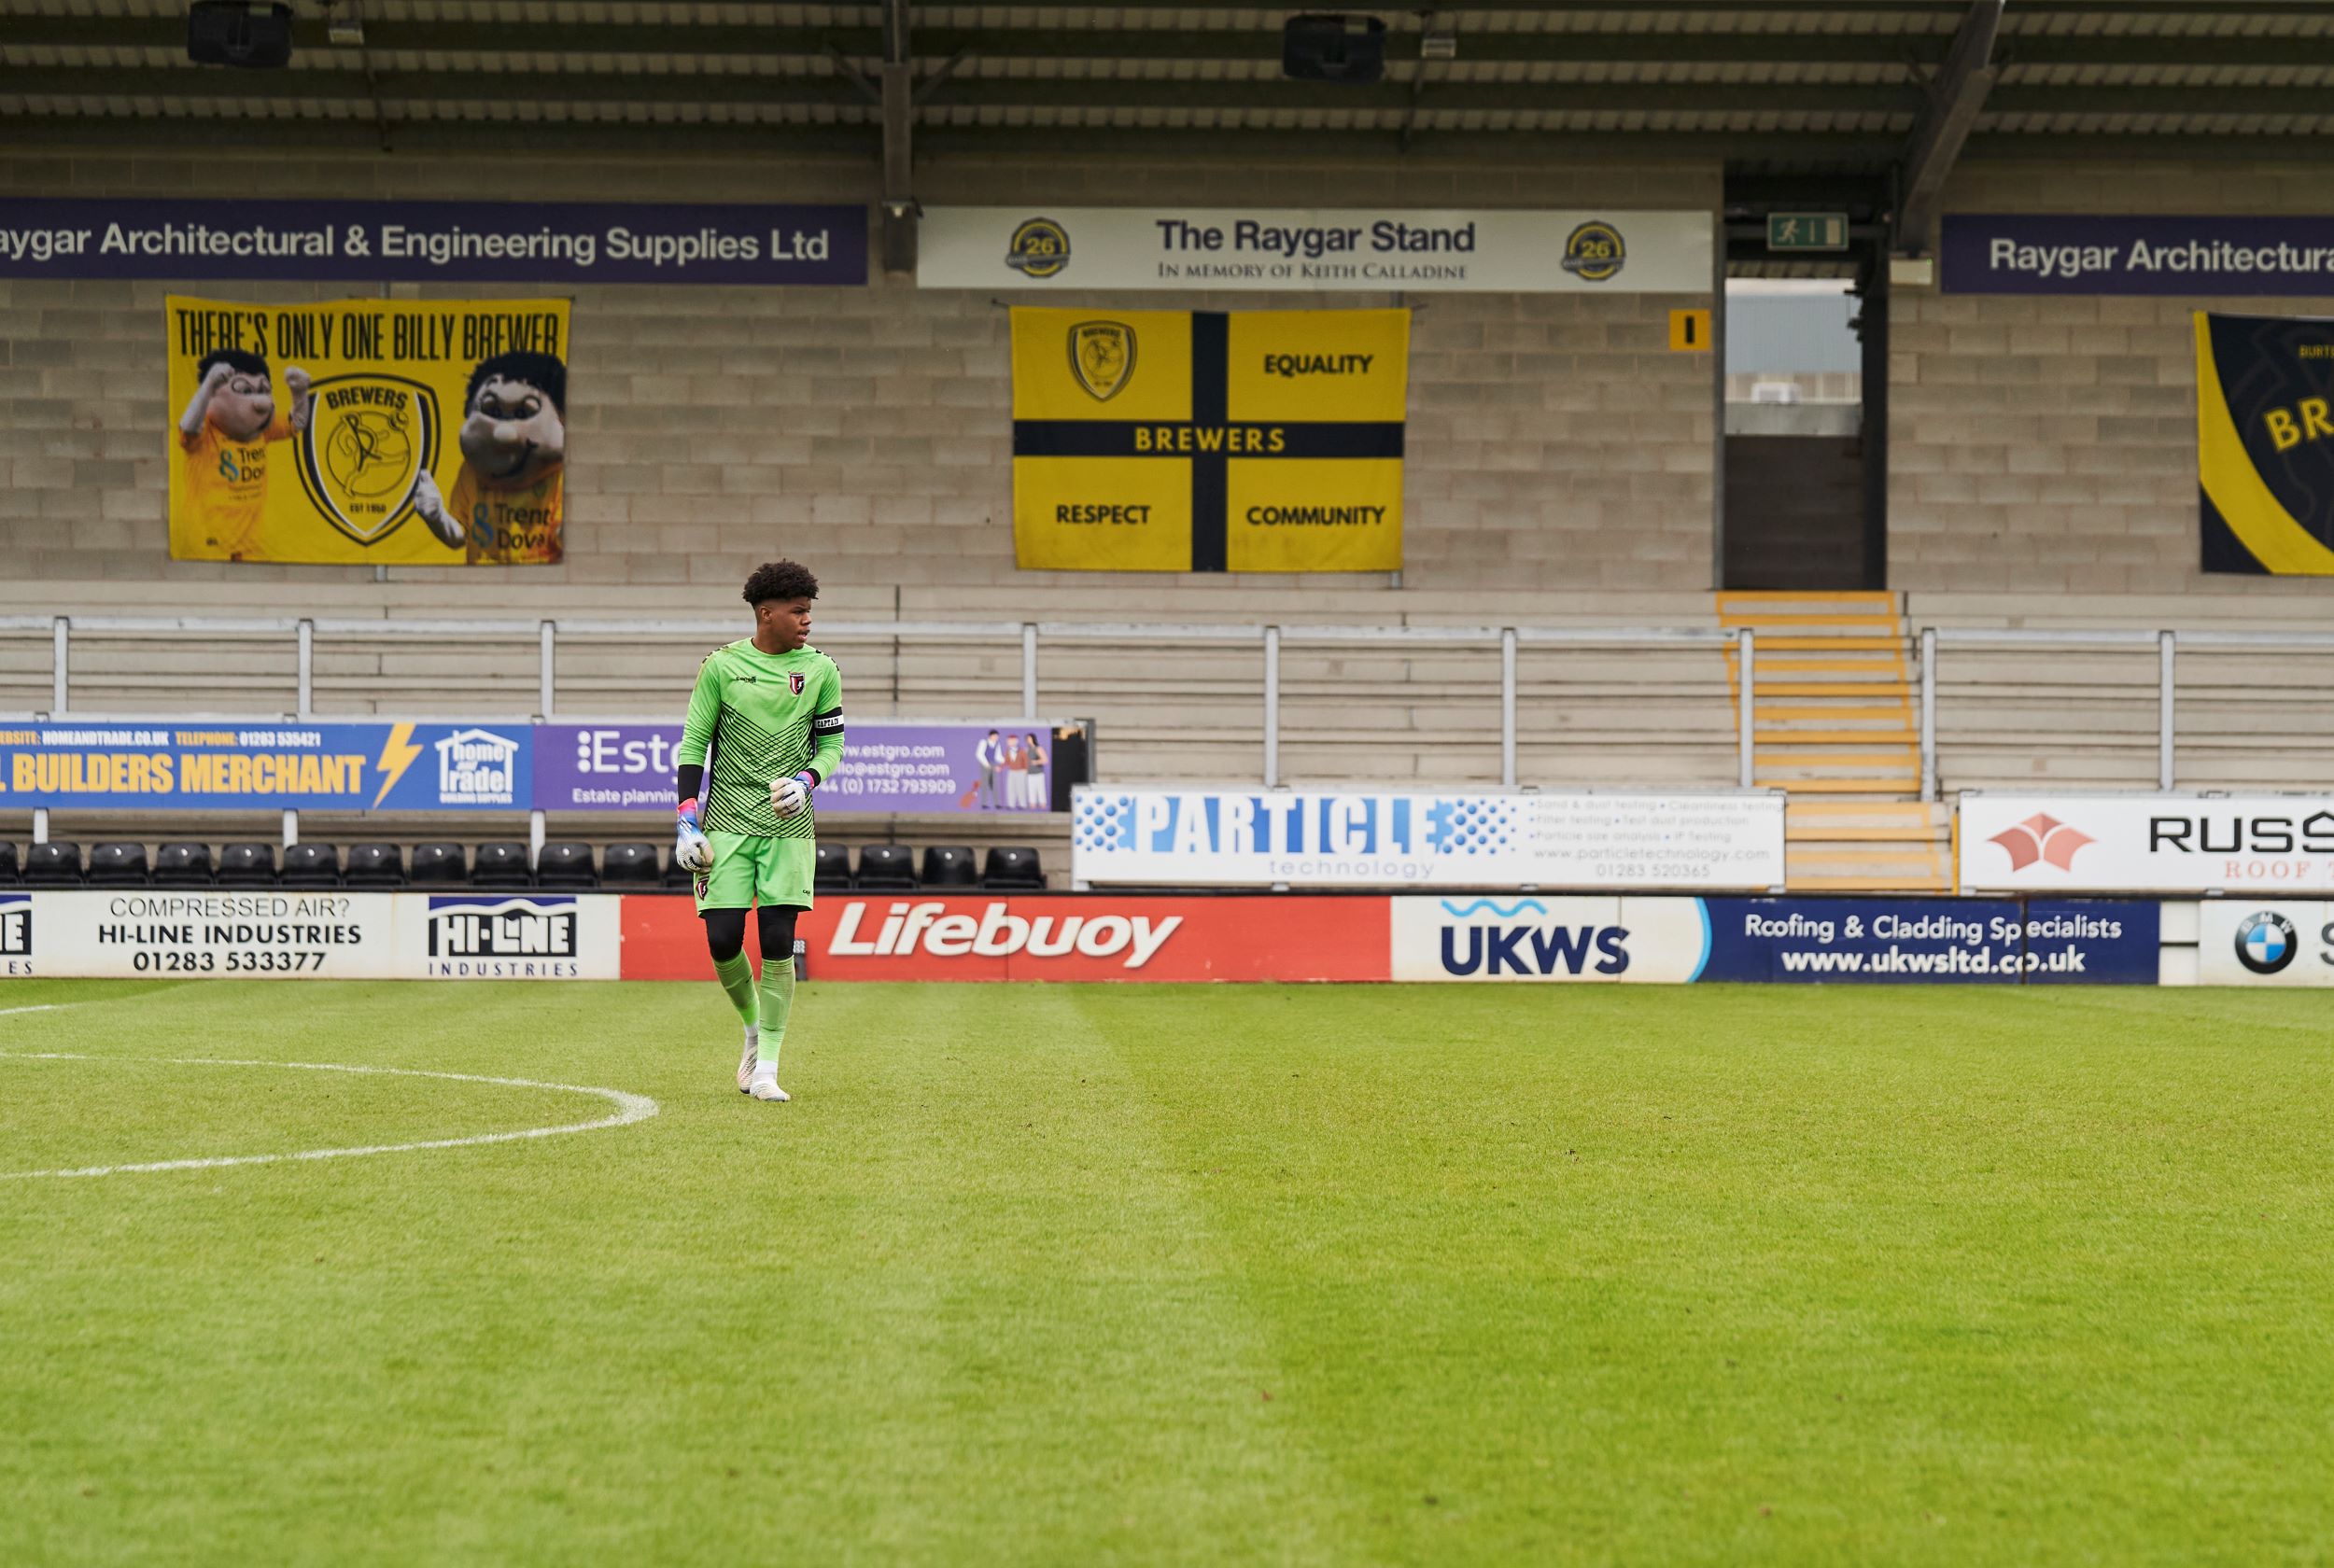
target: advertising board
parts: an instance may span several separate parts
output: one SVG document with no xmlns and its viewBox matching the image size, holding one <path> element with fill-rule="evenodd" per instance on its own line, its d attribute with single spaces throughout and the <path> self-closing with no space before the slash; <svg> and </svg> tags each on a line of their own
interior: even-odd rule
<svg viewBox="0 0 2334 1568">
<path fill-rule="evenodd" d="M 1383 898 L 1064 895 L 950 892 L 827 895 L 797 923 L 811 979 L 965 980 L 1329 981 L 1386 979 L 1388 901 Z M 625 900 L 624 973 L 627 979 L 699 979 L 710 973 L 701 924 L 687 899 L 640 897 Z"/>
<path fill-rule="evenodd" d="M 1962 890 L 2042 892 L 2140 891 L 2211 893 L 2242 891 L 2334 891 L 2334 795 L 2039 795 L 1965 792 L 1961 799 L 1960 882 Z"/>
<path fill-rule="evenodd" d="M 2205 902 L 2198 907 L 2198 984 L 2209 986 L 2334 987 L 2334 902 L 2230 898 Z"/>
<path fill-rule="evenodd" d="M 1404 791 L 1303 791 L 1092 786 L 1073 792 L 1073 872 L 1081 884 L 1244 887 L 1666 888 L 1767 889 L 1783 881 L 1783 798 L 1779 793 L 1626 794 Z"/>
</svg>

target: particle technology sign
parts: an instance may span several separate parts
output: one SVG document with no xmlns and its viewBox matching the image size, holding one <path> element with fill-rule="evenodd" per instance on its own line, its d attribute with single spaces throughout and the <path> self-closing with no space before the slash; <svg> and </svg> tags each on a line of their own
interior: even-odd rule
<svg viewBox="0 0 2334 1568">
<path fill-rule="evenodd" d="M 2225 217 L 1948 214 L 1942 219 L 1941 287 L 1948 293 L 2222 296 L 2324 296 L 2334 292 L 2334 218 L 2323 217 Z"/>
<path fill-rule="evenodd" d="M 1962 890 L 2220 892 L 2334 890 L 2334 796 L 2030 796 L 1969 792 L 1961 798 L 1960 883 Z"/>
<path fill-rule="evenodd" d="M 274 280 L 370 282 L 490 282 L 521 284 L 796 285 L 861 286 L 866 282 L 868 225 L 865 206 L 141 199 L 0 199 L 0 277 Z"/>
<path fill-rule="evenodd" d="M 1247 887 L 1676 888 L 1770 889 L 1783 882 L 1783 797 L 1779 793 L 1673 794 L 1443 793 L 1429 791 L 1308 791 L 1084 787 L 1074 792 L 1073 872 L 1079 883 Z"/>
<path fill-rule="evenodd" d="M 918 282 L 923 287 L 1285 291 L 1605 292 L 1708 293 L 1712 275 L 1713 217 L 1709 211 L 1472 211 L 940 207 L 927 209 L 920 226 Z"/>
</svg>

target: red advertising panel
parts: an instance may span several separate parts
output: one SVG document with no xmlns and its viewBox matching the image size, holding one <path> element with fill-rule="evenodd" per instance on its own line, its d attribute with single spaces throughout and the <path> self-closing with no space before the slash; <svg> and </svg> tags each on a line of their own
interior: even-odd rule
<svg viewBox="0 0 2334 1568">
<path fill-rule="evenodd" d="M 812 979 L 922 980 L 1381 981 L 1389 978 L 1389 900 L 1379 897 L 935 894 L 828 895 L 799 924 Z M 700 922 L 686 897 L 635 895 L 623 900 L 623 975 L 641 979 L 696 979 L 711 973 Z"/>
</svg>

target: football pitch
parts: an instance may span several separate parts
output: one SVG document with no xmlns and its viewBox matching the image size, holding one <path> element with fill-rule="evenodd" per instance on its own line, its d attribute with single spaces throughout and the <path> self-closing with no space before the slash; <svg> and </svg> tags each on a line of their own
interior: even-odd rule
<svg viewBox="0 0 2334 1568">
<path fill-rule="evenodd" d="M 781 1070 L 794 1104 L 758 1105 L 734 1089 L 735 1023 L 713 985 L 18 982 L 0 987 L 0 1561 L 18 1564 L 2228 1562 L 2323 1561 L 2334 1527 L 2334 1037 L 2323 998 L 2140 989 L 806 985 Z M 410 1144 L 392 1153 L 136 1170 L 121 1167 Z"/>
</svg>

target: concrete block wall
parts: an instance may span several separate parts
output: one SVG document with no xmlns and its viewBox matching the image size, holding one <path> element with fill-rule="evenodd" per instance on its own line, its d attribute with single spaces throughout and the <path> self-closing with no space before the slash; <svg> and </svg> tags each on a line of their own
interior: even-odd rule
<svg viewBox="0 0 2334 1568">
<path fill-rule="evenodd" d="M 1900 289 L 1891 296 L 1890 586 L 1905 590 L 2070 595 L 2245 595 L 2256 601 L 2334 603 L 2334 580 L 2205 574 L 2200 569 L 2192 314 L 2200 308 L 2268 315 L 2334 315 L 2334 297 L 2251 299 L 1957 295 Z M 1946 209 L 1984 212 L 2322 214 L 2327 209 L 2324 176 L 2306 168 L 2214 162 L 2158 165 L 1964 164 L 1947 186 Z"/>
<path fill-rule="evenodd" d="M 449 613 L 493 611 L 514 591 L 626 589 L 644 609 L 727 601 L 750 564 L 783 553 L 811 560 L 837 591 L 949 590 L 972 612 L 1012 613 L 1003 599 L 1078 597 L 1167 615 L 1187 592 L 1221 605 L 1226 580 L 1019 573 L 1011 555 L 1007 315 L 986 292 L 928 292 L 891 279 L 863 290 L 591 287 L 575 291 L 566 563 L 553 568 L 388 568 L 390 580 L 431 581 Z M 1071 296 L 1100 307 L 1281 308 L 1412 304 L 1414 319 L 1404 582 L 1420 589 L 1700 589 L 1711 583 L 1712 419 L 1709 357 L 1667 351 L 1666 313 L 1696 296 Z M 374 568 L 173 563 L 165 555 L 166 431 L 161 301 L 169 292 L 269 301 L 345 296 L 351 289 L 191 278 L 176 283 L 0 281 L 0 553 L 16 572 L 55 586 L 58 609 L 102 609 L 108 583 L 165 581 L 190 588 L 189 608 L 300 598 L 300 588 L 373 582 Z M 855 165 L 534 161 L 517 192 L 502 160 L 193 158 L 162 148 L 0 155 L 0 193 L 778 201 L 866 200 L 874 172 Z M 1715 207 L 1721 184 L 1715 164 L 1524 168 L 1430 163 L 1246 169 L 1237 164 L 1087 165 L 1067 162 L 926 166 L 919 179 L 926 202 Z M 1230 594 L 1262 607 L 1308 579 L 1235 579 Z M 523 287 L 399 286 L 401 295 L 525 296 Z"/>
</svg>

